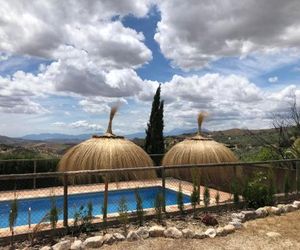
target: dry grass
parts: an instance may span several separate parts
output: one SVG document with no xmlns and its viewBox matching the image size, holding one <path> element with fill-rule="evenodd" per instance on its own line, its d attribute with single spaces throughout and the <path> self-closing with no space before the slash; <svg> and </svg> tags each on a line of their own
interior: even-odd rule
<svg viewBox="0 0 300 250">
<path fill-rule="evenodd" d="M 162 250 L 172 249 L 172 250 L 195 249 L 210 249 L 214 250 L 219 249 L 234 249 L 238 250 L 243 249 L 269 249 L 275 250 L 284 249 L 300 249 L 300 243 L 299 239 L 300 235 L 300 211 L 296 211 L 281 216 L 269 217 L 248 222 L 245 224 L 245 228 L 225 237 L 219 237 L 212 239 L 197 240 L 192 239 L 192 240 L 185 239 L 175 240 L 163 238 L 154 238 L 145 240 L 141 240 L 137 242 L 123 242 L 110 246 L 104 246 L 103 249 L 110 250 L 115 250 L 119 249 L 126 250 L 132 249 L 137 250 L 147 249 Z M 281 234 L 281 237 L 271 238 L 266 235 L 267 232 L 277 232 Z"/>
</svg>

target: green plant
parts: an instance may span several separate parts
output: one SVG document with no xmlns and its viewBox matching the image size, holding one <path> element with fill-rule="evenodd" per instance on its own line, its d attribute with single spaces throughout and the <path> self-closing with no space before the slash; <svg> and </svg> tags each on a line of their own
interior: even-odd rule
<svg viewBox="0 0 300 250">
<path fill-rule="evenodd" d="M 236 179 L 234 179 L 232 183 L 231 188 L 233 195 L 234 204 L 238 204 L 240 199 L 239 198 L 239 194 L 238 183 Z"/>
<path fill-rule="evenodd" d="M 128 217 L 128 210 L 126 198 L 123 195 L 119 201 L 118 208 L 119 215 L 119 219 L 120 223 L 123 225 L 123 229 L 126 236 L 127 235 L 127 231 Z"/>
<path fill-rule="evenodd" d="M 270 191 L 268 186 L 268 178 L 265 174 L 261 172 L 257 172 L 251 179 L 246 182 L 243 192 L 243 197 L 248 207 L 253 208 L 257 208 L 262 207 L 267 205 L 271 205 L 270 200 L 271 202 L 270 194 L 271 196 Z"/>
<path fill-rule="evenodd" d="M 183 196 L 181 181 L 179 184 L 179 189 L 177 195 L 177 204 L 179 211 L 180 209 L 180 214 L 183 215 L 184 213 L 184 204 L 183 200 L 184 194 Z"/>
<path fill-rule="evenodd" d="M 53 229 L 55 229 L 57 225 L 58 219 L 58 207 L 57 209 L 55 197 L 53 194 L 51 197 L 51 205 L 49 213 L 49 218 L 52 230 Z"/>
<path fill-rule="evenodd" d="M 290 174 L 286 173 L 284 179 L 284 191 L 285 197 L 289 197 L 288 196 L 291 190 L 291 187 L 289 175 Z"/>
<path fill-rule="evenodd" d="M 205 207 L 209 207 L 208 206 L 210 203 L 210 191 L 208 187 L 206 186 L 205 186 L 203 195 L 203 199 Z"/>
<path fill-rule="evenodd" d="M 220 199 L 220 195 L 218 190 L 215 196 L 215 200 L 217 205 L 219 205 Z"/>
<path fill-rule="evenodd" d="M 161 224 L 162 220 L 163 208 L 164 202 L 164 198 L 162 193 L 160 192 L 158 192 L 155 198 L 154 205 L 155 209 L 156 217 L 159 223 L 160 222 Z"/>
<path fill-rule="evenodd" d="M 80 206 L 78 210 L 76 208 L 75 210 L 73 218 L 73 229 L 74 227 L 73 234 L 75 230 L 76 230 L 80 232 L 86 232 L 91 231 L 92 227 L 93 211 L 93 203 L 90 201 L 89 201 L 86 207 L 82 205 Z"/>
<path fill-rule="evenodd" d="M 192 204 L 194 217 L 196 216 L 196 206 L 199 202 L 200 200 L 199 191 L 197 186 L 194 182 L 193 184 L 193 189 L 192 193 L 190 197 L 191 203 Z"/>
<path fill-rule="evenodd" d="M 272 205 L 274 205 L 275 201 L 275 196 L 276 190 L 275 186 L 274 173 L 272 169 L 270 167 L 268 174 L 268 199 L 267 204 Z"/>
<path fill-rule="evenodd" d="M 11 240 L 11 245 L 13 245 L 14 231 L 14 229 L 18 215 L 18 203 L 17 199 L 16 194 L 14 194 L 14 198 L 11 202 L 10 205 L 9 222 L 9 227 L 12 235 Z"/>
<path fill-rule="evenodd" d="M 135 194 L 136 206 L 136 210 L 139 223 L 139 224 L 141 227 L 144 223 L 144 217 L 143 202 L 141 197 L 138 191 L 138 189 L 135 189 Z"/>
</svg>

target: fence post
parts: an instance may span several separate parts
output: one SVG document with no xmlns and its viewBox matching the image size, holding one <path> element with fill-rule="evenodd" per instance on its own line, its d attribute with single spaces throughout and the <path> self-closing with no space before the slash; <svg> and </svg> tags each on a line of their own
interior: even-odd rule
<svg viewBox="0 0 300 250">
<path fill-rule="evenodd" d="M 103 211 L 103 220 L 106 221 L 107 217 L 108 200 L 108 188 L 109 178 L 108 173 L 105 177 L 105 185 L 104 196 Z"/>
<path fill-rule="evenodd" d="M 35 159 L 34 161 L 33 164 L 34 162 L 33 171 L 35 175 L 37 167 L 37 162 Z M 34 175 L 33 182 L 33 189 L 36 189 L 36 178 Z"/>
<path fill-rule="evenodd" d="M 64 187 L 64 195 L 63 212 L 63 223 L 64 227 L 68 227 L 68 176 L 65 172 L 64 177 L 64 179 L 63 183 Z"/>
<path fill-rule="evenodd" d="M 162 188 L 163 190 L 162 189 L 163 201 L 163 212 L 166 212 L 166 195 L 165 180 L 165 168 L 163 165 L 161 169 L 162 171 L 161 170 L 162 176 Z"/>
</svg>

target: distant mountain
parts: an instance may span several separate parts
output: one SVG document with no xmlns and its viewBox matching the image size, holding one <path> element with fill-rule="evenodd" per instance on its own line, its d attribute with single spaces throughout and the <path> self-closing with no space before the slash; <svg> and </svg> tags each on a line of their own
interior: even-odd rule
<svg viewBox="0 0 300 250">
<path fill-rule="evenodd" d="M 82 134 L 76 135 L 57 133 L 43 133 L 39 134 L 29 134 L 24 136 L 18 139 L 37 141 L 56 141 L 54 142 L 61 141 L 65 141 L 69 142 L 78 141 L 82 141 L 91 138 L 93 134 Z M 164 133 L 165 136 L 174 136 L 184 134 L 196 133 L 197 129 L 196 128 L 190 129 L 183 129 L 177 128 L 170 131 Z M 139 132 L 135 133 L 124 135 L 124 136 L 129 139 L 140 138 L 144 138 L 145 136 L 145 132 Z M 98 133 L 96 134 L 100 134 L 102 133 Z"/>
</svg>

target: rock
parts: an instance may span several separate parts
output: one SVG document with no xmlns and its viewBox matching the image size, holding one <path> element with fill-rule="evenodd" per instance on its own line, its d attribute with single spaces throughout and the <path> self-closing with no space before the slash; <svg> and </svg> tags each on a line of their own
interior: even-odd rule
<svg viewBox="0 0 300 250">
<path fill-rule="evenodd" d="M 120 233 L 114 233 L 113 236 L 117 241 L 122 241 L 126 239 L 124 235 Z"/>
<path fill-rule="evenodd" d="M 226 235 L 223 227 L 218 227 L 216 230 L 217 237 L 218 236 L 222 236 Z"/>
<path fill-rule="evenodd" d="M 281 212 L 281 213 L 285 213 L 286 212 L 285 207 L 285 205 L 283 204 L 278 204 L 277 207 Z"/>
<path fill-rule="evenodd" d="M 149 232 L 150 237 L 161 237 L 165 234 L 164 233 L 165 228 L 161 226 L 156 226 L 158 225 L 150 227 Z"/>
<path fill-rule="evenodd" d="M 277 207 L 271 206 L 272 207 L 267 207 L 268 214 L 275 215 L 280 215 L 282 213 L 282 209 Z"/>
<path fill-rule="evenodd" d="M 236 219 L 237 220 L 231 220 L 233 221 L 229 222 L 229 224 L 234 226 L 236 228 L 234 229 L 239 229 L 243 227 L 242 222 L 240 220 Z"/>
<path fill-rule="evenodd" d="M 283 208 L 285 212 L 291 212 L 297 210 L 297 206 L 296 208 L 295 206 L 291 204 L 288 204 L 283 207 Z"/>
<path fill-rule="evenodd" d="M 103 236 L 93 236 L 95 237 L 90 237 L 85 240 L 83 244 L 85 246 L 83 247 L 90 248 L 98 248 L 102 246 L 104 241 Z"/>
<path fill-rule="evenodd" d="M 204 232 L 200 231 L 196 231 L 193 238 L 196 239 L 203 239 L 207 237 L 208 237 Z"/>
<path fill-rule="evenodd" d="M 234 225 L 229 224 L 225 226 L 224 225 L 224 229 L 223 227 L 225 234 L 230 234 L 234 232 L 235 230 L 235 229 Z"/>
<path fill-rule="evenodd" d="M 50 246 L 45 246 L 41 248 L 39 249 L 41 250 L 52 250 L 52 247 Z"/>
<path fill-rule="evenodd" d="M 256 214 L 255 211 L 242 211 L 241 214 L 245 215 L 243 216 L 245 221 L 252 220 L 256 218 Z"/>
<path fill-rule="evenodd" d="M 70 249 L 71 245 L 71 241 L 69 240 L 65 240 L 61 241 L 54 245 L 52 247 L 53 250 L 63 250 Z"/>
<path fill-rule="evenodd" d="M 205 224 L 207 226 L 214 226 L 218 224 L 218 222 L 216 218 L 208 214 L 207 214 L 202 218 L 201 222 Z"/>
<path fill-rule="evenodd" d="M 141 238 L 137 233 L 136 231 L 130 231 L 127 236 L 127 240 L 130 241 L 135 241 L 140 239 Z"/>
<path fill-rule="evenodd" d="M 245 220 L 245 214 L 241 213 L 232 213 L 231 218 L 234 219 L 238 219 L 242 222 L 246 221 Z"/>
<path fill-rule="evenodd" d="M 276 232 L 270 232 L 266 233 L 267 236 L 272 238 L 276 238 L 281 236 L 281 234 Z"/>
<path fill-rule="evenodd" d="M 259 208 L 255 211 L 257 219 L 258 218 L 263 218 L 267 216 L 268 216 L 268 210 L 264 207 L 260 207 L 262 208 Z"/>
<path fill-rule="evenodd" d="M 103 237 L 103 243 L 105 244 L 109 244 L 109 245 L 115 242 L 116 240 L 116 239 L 113 235 L 108 233 L 109 234 L 105 234 Z"/>
<path fill-rule="evenodd" d="M 182 232 L 175 227 L 170 227 L 168 228 L 164 231 L 164 233 L 165 237 L 170 238 L 174 238 L 178 239 L 182 237 L 183 236 Z"/>
<path fill-rule="evenodd" d="M 84 248 L 83 245 L 83 244 L 81 240 L 75 240 L 71 245 L 70 249 L 73 250 L 80 250 Z"/>
<path fill-rule="evenodd" d="M 149 238 L 149 232 L 147 228 L 145 227 L 140 227 L 136 232 L 140 237 L 144 239 Z"/>
<path fill-rule="evenodd" d="M 186 228 L 187 229 L 183 229 L 182 232 L 184 238 L 194 238 L 195 233 L 194 232 L 193 230 Z"/>
<path fill-rule="evenodd" d="M 217 234 L 216 230 L 214 228 L 210 228 L 205 231 L 205 235 L 206 235 L 211 238 L 214 238 Z"/>
<path fill-rule="evenodd" d="M 300 201 L 294 201 L 293 203 L 294 207 L 297 207 L 295 208 L 300 209 Z"/>
</svg>

